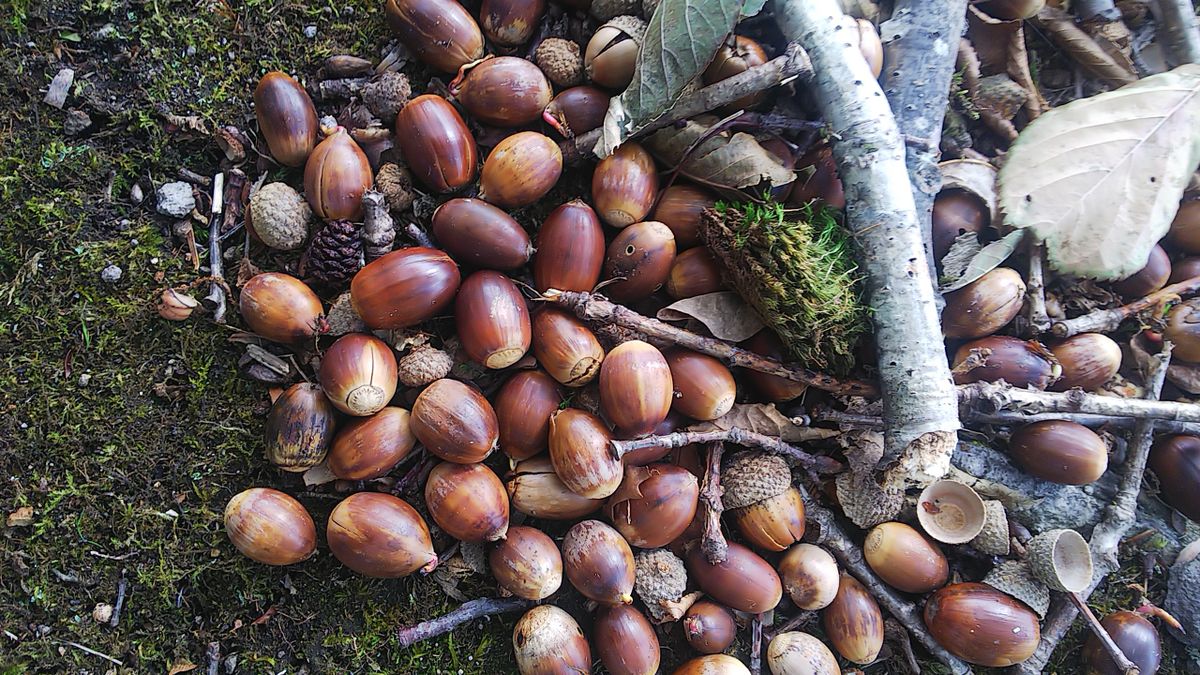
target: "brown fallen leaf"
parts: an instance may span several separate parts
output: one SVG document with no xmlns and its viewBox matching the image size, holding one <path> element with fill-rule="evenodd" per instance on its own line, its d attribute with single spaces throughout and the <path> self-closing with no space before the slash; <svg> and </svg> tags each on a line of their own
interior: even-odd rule
<svg viewBox="0 0 1200 675">
<path fill-rule="evenodd" d="M 679 127 L 667 127 L 656 132 L 646 139 L 646 145 L 657 158 L 669 167 L 679 166 L 683 175 L 710 186 L 738 189 L 757 186 L 765 181 L 771 186 L 779 186 L 795 181 L 795 173 L 787 169 L 750 134 L 721 132 L 699 141 L 718 120 L 711 116 L 700 116 Z"/>
<path fill-rule="evenodd" d="M 24 527 L 32 524 L 34 517 L 34 509 L 30 506 L 23 506 L 10 513 L 7 518 L 7 525 L 9 528 L 16 527 Z"/>
<path fill-rule="evenodd" d="M 672 321 L 694 319 L 704 325 L 715 338 L 737 342 L 748 339 L 760 331 L 765 325 L 755 310 L 734 291 L 720 291 L 678 301 L 658 311 L 657 318 L 664 321 Z"/>
<path fill-rule="evenodd" d="M 195 670 L 198 666 L 185 659 L 183 660 L 175 661 L 169 668 L 166 675 L 177 675 Z"/>
<path fill-rule="evenodd" d="M 729 413 L 715 420 L 687 427 L 686 431 L 703 431 L 726 430 L 736 427 L 751 432 L 778 438 L 787 443 L 827 439 L 838 436 L 839 432 L 832 430 L 805 426 L 781 413 L 773 404 L 735 404 Z"/>
</svg>

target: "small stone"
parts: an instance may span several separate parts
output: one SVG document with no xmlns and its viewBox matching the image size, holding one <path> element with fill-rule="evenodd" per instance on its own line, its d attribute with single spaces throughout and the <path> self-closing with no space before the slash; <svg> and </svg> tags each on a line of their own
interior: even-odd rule
<svg viewBox="0 0 1200 675">
<path fill-rule="evenodd" d="M 78 381 L 78 385 L 81 387 L 86 387 L 90 382 L 92 375 L 88 373 L 84 373 L 79 376 Z"/>
<path fill-rule="evenodd" d="M 114 607 L 110 604 L 101 602 L 96 604 L 92 611 L 92 617 L 95 622 L 103 624 L 109 622 L 114 612 Z"/>
<path fill-rule="evenodd" d="M 118 266 L 114 264 L 110 264 L 103 269 L 100 275 L 102 280 L 107 283 L 115 283 L 119 281 L 123 274 L 123 270 Z"/>
<path fill-rule="evenodd" d="M 314 25 L 304 26 L 303 32 L 305 37 L 309 39 L 315 38 L 317 34 L 317 27 Z"/>
<path fill-rule="evenodd" d="M 192 186 L 188 183 L 181 181 L 177 181 L 160 185 L 156 192 L 157 210 L 160 214 L 176 218 L 183 218 L 189 215 L 195 207 L 195 200 Z"/>
<path fill-rule="evenodd" d="M 144 192 L 139 184 L 135 183 L 130 190 L 129 197 L 131 202 L 135 204 L 140 204 L 144 199 Z"/>
<path fill-rule="evenodd" d="M 76 109 L 72 109 L 68 111 L 64 120 L 64 130 L 67 135 L 80 135 L 92 125 L 92 121 L 86 112 Z"/>
</svg>

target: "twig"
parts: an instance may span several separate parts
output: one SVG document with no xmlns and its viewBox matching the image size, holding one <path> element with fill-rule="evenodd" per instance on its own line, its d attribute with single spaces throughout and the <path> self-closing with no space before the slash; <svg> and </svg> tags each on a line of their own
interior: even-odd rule
<svg viewBox="0 0 1200 675">
<path fill-rule="evenodd" d="M 873 383 L 854 380 L 842 380 L 794 365 L 783 363 L 737 347 L 720 339 L 704 337 L 639 314 L 629 309 L 611 302 L 596 294 L 550 289 L 543 296 L 544 300 L 552 302 L 572 311 L 582 320 L 603 324 L 614 324 L 632 329 L 648 337 L 676 344 L 717 358 L 732 366 L 742 367 L 782 377 L 839 395 L 852 395 L 877 398 L 878 390 Z"/>
<path fill-rule="evenodd" d="M 1067 594 L 1068 599 L 1072 602 L 1078 612 L 1082 614 L 1089 629 L 1100 641 L 1102 646 L 1116 666 L 1117 670 L 1125 675 L 1137 675 L 1141 670 L 1133 663 L 1128 658 L 1105 629 L 1082 597 L 1077 593 L 1072 592 Z"/>
<path fill-rule="evenodd" d="M 1096 414 L 1064 412 L 1040 413 L 1030 413 L 1004 410 L 988 412 L 974 409 L 960 411 L 960 419 L 965 424 L 982 424 L 1002 426 L 1021 426 L 1043 421 L 1071 421 L 1091 428 L 1106 427 L 1129 429 L 1135 425 L 1138 417 L 1125 417 Z M 810 413 L 812 422 L 825 422 L 839 425 L 871 429 L 883 429 L 883 420 L 878 416 L 845 412 L 818 406 Z M 1156 432 L 1200 435 L 1200 423 L 1155 419 L 1154 423 Z"/>
<path fill-rule="evenodd" d="M 1160 38 L 1172 64 L 1176 66 L 1188 63 L 1200 63 L 1200 30 L 1198 30 L 1196 11 L 1191 0 L 1156 0 L 1154 13 L 1158 20 Z"/>
<path fill-rule="evenodd" d="M 1055 393 L 1015 388 L 1003 383 L 976 382 L 958 387 L 960 405 L 975 406 L 988 413 L 1007 409 L 1020 410 L 1032 413 L 1072 412 L 1142 419 L 1167 420 L 1186 422 L 1200 422 L 1200 406 L 1193 404 L 1140 399 L 1128 399 L 1090 394 L 1075 389 L 1064 393 Z"/>
<path fill-rule="evenodd" d="M 768 642 L 777 636 L 795 630 L 808 631 L 808 626 L 816 622 L 819 616 L 817 612 L 810 610 L 799 610 L 797 614 L 780 626 L 769 629 L 764 632 Z"/>
<path fill-rule="evenodd" d="M 365 85 L 369 82 L 369 78 L 361 77 L 357 78 L 343 78 L 320 81 L 314 93 L 317 100 L 340 99 L 348 99 L 359 95 Z"/>
<path fill-rule="evenodd" d="M 533 606 L 535 602 L 520 598 L 481 598 L 466 602 L 454 610 L 442 616 L 410 626 L 401 627 L 397 632 L 397 639 L 401 648 L 407 648 L 419 642 L 449 633 L 461 625 L 479 618 L 517 611 L 523 611 Z"/>
<path fill-rule="evenodd" d="M 126 575 L 127 570 L 123 568 L 118 582 L 117 595 L 114 605 L 113 611 L 109 621 L 109 626 L 115 629 L 118 625 L 126 598 L 128 589 L 128 583 Z"/>
<path fill-rule="evenodd" d="M 660 436 L 652 436 L 631 440 L 615 440 L 609 441 L 618 459 L 630 451 L 654 447 L 678 448 L 693 444 L 721 442 L 727 442 L 748 447 L 755 447 L 791 457 L 801 466 L 808 471 L 827 474 L 840 472 L 844 468 L 841 463 L 828 457 L 812 455 L 778 438 L 753 432 L 737 427 L 709 431 L 683 431 Z"/>
<path fill-rule="evenodd" d="M 1033 337 L 1050 330 L 1051 324 L 1047 311 L 1045 300 L 1045 290 L 1044 273 L 1045 251 L 1044 244 L 1030 239 L 1028 274 L 1026 286 L 1026 293 L 1028 301 L 1028 317 L 1029 327 Z"/>
<path fill-rule="evenodd" d="M 1107 575 L 1118 568 L 1117 553 L 1125 532 L 1135 523 L 1137 500 L 1153 437 L 1153 423 L 1142 418 L 1134 428 L 1119 487 L 1103 518 L 1094 528 L 1089 544 L 1095 566 L 1091 583 L 1079 596 L 1084 601 L 1103 581 Z M 1021 675 L 1034 675 L 1041 672 L 1058 644 L 1073 623 L 1078 611 L 1071 601 L 1055 600 L 1043 625 L 1040 642 L 1034 654 L 1028 659 L 1012 668 L 1012 672 Z M 1173 346 L 1170 342 L 1164 342 L 1162 350 L 1153 356 L 1151 370 L 1145 374 L 1145 403 L 1153 403 L 1161 393 Z"/>
<path fill-rule="evenodd" d="M 434 244 L 427 233 L 414 223 L 409 223 L 405 228 L 405 233 L 420 246 L 429 248 L 433 248 Z"/>
<path fill-rule="evenodd" d="M 761 670 L 763 627 L 763 613 L 755 614 L 752 620 L 751 631 L 752 638 L 749 665 L 751 675 L 761 675 Z"/>
<path fill-rule="evenodd" d="M 1119 64 L 1100 48 L 1093 38 L 1076 25 L 1074 17 L 1058 7 L 1047 5 L 1031 20 L 1048 35 L 1055 44 L 1092 76 L 1097 78 L 1114 87 L 1119 87 L 1136 81 L 1136 76 L 1131 72 Z"/>
<path fill-rule="evenodd" d="M 1157 291 L 1123 306 L 1110 309 L 1100 310 L 1075 318 L 1054 322 L 1052 332 L 1056 337 L 1063 338 L 1086 332 L 1109 332 L 1119 327 L 1122 322 L 1141 313 L 1161 306 L 1168 302 L 1200 292 L 1200 275 L 1165 287 Z"/>
<path fill-rule="evenodd" d="M 207 176 L 202 175 L 185 167 L 179 168 L 179 176 L 181 180 L 206 188 L 212 186 L 212 179 Z"/>
<path fill-rule="evenodd" d="M 210 275 L 215 279 L 223 280 L 222 265 L 222 255 L 219 238 L 221 226 L 223 222 L 222 216 L 224 199 L 224 182 L 225 176 L 223 172 L 215 175 L 213 180 L 212 203 L 209 221 L 209 255 Z M 206 303 L 213 310 L 213 320 L 219 324 L 225 322 L 226 304 L 226 294 L 220 283 L 213 283 L 209 293 L 205 298 Z"/>
<path fill-rule="evenodd" d="M 394 222 L 390 214 L 383 194 L 377 190 L 371 189 L 363 193 L 362 201 L 364 216 L 364 223 L 362 235 L 364 257 L 366 262 L 370 262 L 384 255 L 392 250 L 395 238 L 395 229 Z"/>
<path fill-rule="evenodd" d="M 915 675 L 920 675 L 921 671 L 920 665 L 913 651 L 910 638 L 908 633 L 898 621 L 889 617 L 884 621 L 885 633 L 885 638 L 890 639 L 899 645 L 904 656 L 905 662 L 909 669 L 909 672 Z"/>
<path fill-rule="evenodd" d="M 101 658 L 119 666 L 123 666 L 123 662 L 113 657 L 85 646 L 76 642 L 70 641 L 56 641 L 60 644 L 63 644 L 77 649 L 91 655 Z"/>
<path fill-rule="evenodd" d="M 217 675 L 220 662 L 220 642 L 214 641 L 208 644 L 206 651 L 206 671 L 207 675 Z"/>
<path fill-rule="evenodd" d="M 700 503 L 702 511 L 703 534 L 701 540 L 701 550 L 708 562 L 714 565 L 722 563 L 727 559 L 728 546 L 721 529 L 721 517 L 723 510 L 722 498 L 723 490 L 720 484 L 720 471 L 723 452 L 723 443 L 718 441 L 709 444 L 706 456 L 706 463 L 700 491 Z"/>
<path fill-rule="evenodd" d="M 220 230 L 221 234 L 218 240 L 223 241 L 241 225 L 244 208 L 242 196 L 247 180 L 246 174 L 238 168 L 229 169 L 225 183 L 223 205 L 224 209 L 223 218 Z"/>
</svg>

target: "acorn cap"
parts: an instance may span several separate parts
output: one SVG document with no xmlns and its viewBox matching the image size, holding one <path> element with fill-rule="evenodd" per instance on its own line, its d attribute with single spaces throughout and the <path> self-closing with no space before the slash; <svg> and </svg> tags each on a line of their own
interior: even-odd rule
<svg viewBox="0 0 1200 675">
<path fill-rule="evenodd" d="M 994 567 L 983 579 L 984 583 L 1022 602 L 1031 608 L 1039 617 L 1044 618 L 1048 610 L 1050 602 L 1049 589 L 1033 575 L 1028 563 L 1023 560 L 1005 560 Z"/>
<path fill-rule="evenodd" d="M 399 212 L 407 210 L 412 204 L 414 197 L 411 174 L 405 168 L 393 163 L 386 163 L 381 166 L 375 178 L 375 186 L 384 197 L 390 211 Z"/>
<path fill-rule="evenodd" d="M 408 101 L 412 93 L 411 87 L 407 76 L 399 72 L 387 71 L 377 79 L 365 85 L 363 89 L 363 101 L 371 112 L 388 125 L 392 122 L 400 110 Z"/>
<path fill-rule="evenodd" d="M 306 200 L 292 187 L 284 183 L 277 182 L 264 185 L 251 197 L 249 208 L 254 233 L 269 247 L 281 250 L 296 250 L 303 246 L 309 235 L 309 224 L 312 214 L 311 208 Z"/>
<path fill-rule="evenodd" d="M 961 544 L 971 541 L 982 531 L 985 520 L 985 509 L 983 500 L 972 488 L 961 482 L 950 480 L 938 480 L 928 485 L 919 496 L 916 510 L 918 520 L 927 534 L 941 542 L 951 544 Z"/>
<path fill-rule="evenodd" d="M 560 87 L 571 87 L 583 83 L 584 70 L 582 53 L 578 44 L 571 40 L 562 38 L 552 37 L 544 40 L 537 47 L 534 58 L 537 65 L 551 82 Z"/>
<path fill-rule="evenodd" d="M 835 482 L 838 501 L 846 516 L 860 528 L 867 529 L 881 523 L 894 519 L 904 504 L 904 494 L 902 489 L 882 487 L 868 475 L 845 472 L 837 476 Z"/>
<path fill-rule="evenodd" d="M 722 471 L 721 479 L 723 489 L 722 502 L 725 509 L 730 510 L 752 505 L 783 493 L 792 485 L 792 478 L 790 469 L 784 459 L 771 453 L 746 451 L 735 454 Z"/>
<path fill-rule="evenodd" d="M 641 0 L 593 0 L 588 12 L 594 17 L 601 21 L 607 21 L 621 15 L 634 15 L 638 13 L 642 6 Z"/>
<path fill-rule="evenodd" d="M 339 336 L 355 332 L 368 332 L 367 327 L 352 306 L 349 292 L 345 292 L 335 300 L 326 316 L 326 321 L 329 327 L 328 334 L 332 336 Z"/>
<path fill-rule="evenodd" d="M 447 376 L 454 365 L 453 358 L 447 353 L 439 349 L 426 345 L 422 345 L 414 348 L 398 359 L 397 364 L 397 373 L 399 381 L 406 387 L 422 387 Z"/>
<path fill-rule="evenodd" d="M 996 500 L 985 500 L 984 505 L 985 509 L 983 530 L 969 543 L 979 552 L 991 555 L 1008 555 L 1010 551 L 1010 541 L 1007 518 L 1003 504 Z"/>
<path fill-rule="evenodd" d="M 603 25 L 616 28 L 628 35 L 640 46 L 642 43 L 648 26 L 647 22 L 636 16 L 630 15 L 620 15 L 609 20 Z"/>
<path fill-rule="evenodd" d="M 1083 592 L 1092 581 L 1093 567 L 1090 548 L 1087 541 L 1078 532 L 1068 529 L 1059 529 L 1045 532 L 1033 537 L 1027 544 L 1027 559 L 1035 576 L 1052 589 L 1064 592 Z"/>
<path fill-rule="evenodd" d="M 687 584 L 687 573 L 683 561 L 670 551 L 663 548 L 639 552 L 635 557 L 635 591 L 646 606 L 652 620 L 657 623 L 676 620 L 683 614 L 681 610 L 676 616 L 672 609 L 683 597 Z"/>
</svg>

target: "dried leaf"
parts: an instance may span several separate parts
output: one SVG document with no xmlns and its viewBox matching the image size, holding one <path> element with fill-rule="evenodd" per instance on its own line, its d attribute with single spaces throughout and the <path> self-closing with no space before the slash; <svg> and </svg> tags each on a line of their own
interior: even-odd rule
<svg viewBox="0 0 1200 675">
<path fill-rule="evenodd" d="M 1055 43 L 1074 61 L 1093 76 L 1113 86 L 1122 86 L 1136 81 L 1136 76 L 1130 71 L 1125 69 L 1098 45 L 1094 39 L 1077 26 L 1073 16 L 1060 8 L 1046 5 L 1036 16 L 1037 24 L 1047 32 Z"/>
<path fill-rule="evenodd" d="M 960 189 L 972 193 L 984 201 L 992 215 L 992 224 L 1000 221 L 996 188 L 998 169 L 989 162 L 975 159 L 955 159 L 939 163 L 938 167 L 942 175 L 942 189 Z"/>
<path fill-rule="evenodd" d="M 1050 266 L 1062 273 L 1105 279 L 1123 279 L 1143 267 L 1152 247 L 1166 232 L 1190 177 L 1200 160 L 1200 65 L 1186 65 L 1164 74 L 1152 76 L 1121 89 L 1074 102 L 1044 114 L 1021 133 L 1000 173 L 1000 201 L 1008 226 L 1031 228 L 1039 239 L 1046 242 Z"/>
<path fill-rule="evenodd" d="M 944 293 L 962 288 L 978 279 L 1004 262 L 1020 245 L 1024 238 L 1025 230 L 1015 230 L 1000 239 L 980 248 L 978 252 L 973 255 L 963 270 L 954 280 L 947 283 L 939 289 Z M 948 273 L 948 265 L 942 268 Z M 958 245 L 957 239 L 954 245 Z M 947 259 L 951 258 L 949 253 Z"/>
<path fill-rule="evenodd" d="M 166 675 L 177 675 L 195 670 L 198 666 L 185 659 L 173 663 L 169 668 Z"/>
<path fill-rule="evenodd" d="M 328 467 L 327 463 L 323 462 L 310 468 L 303 473 L 303 479 L 306 487 L 311 487 L 326 484 L 337 480 L 337 478 Z"/>
<path fill-rule="evenodd" d="M 805 426 L 779 412 L 774 404 L 735 404 L 729 413 L 716 420 L 701 423 L 687 428 L 686 431 L 703 431 L 726 430 L 734 427 L 760 434 L 779 438 L 783 441 L 791 443 L 795 442 L 826 439 L 838 436 L 839 432 L 832 430 Z"/>
<path fill-rule="evenodd" d="M 709 115 L 687 121 L 683 127 L 667 127 L 656 132 L 646 140 L 646 145 L 659 160 L 671 167 L 679 166 L 682 174 L 700 183 L 734 189 L 756 186 L 766 180 L 770 186 L 784 185 L 795 180 L 795 174 L 783 166 L 775 156 L 763 148 L 752 135 L 740 132 L 730 135 L 726 131 L 706 138 L 693 149 L 694 145 L 717 120 Z"/>
<path fill-rule="evenodd" d="M 694 319 L 702 323 L 715 338 L 737 342 L 748 339 L 761 330 L 765 325 L 757 313 L 734 291 L 721 291 L 680 300 L 658 311 L 657 318 L 666 321 Z"/>
<path fill-rule="evenodd" d="M 30 506 L 23 506 L 16 509 L 12 512 L 8 514 L 6 523 L 8 528 L 17 527 L 24 527 L 32 524 L 34 517 L 34 509 Z"/>
<path fill-rule="evenodd" d="M 981 75 L 990 75 L 1008 72 L 1010 44 L 1022 27 L 1022 21 L 1003 21 L 989 16 L 972 5 L 968 9 L 967 18 L 968 28 L 967 35 L 979 59 Z"/>
</svg>

